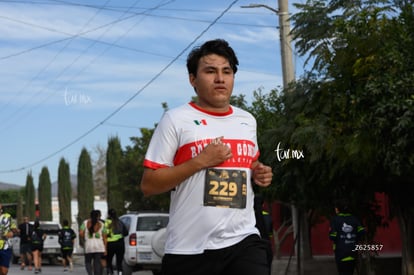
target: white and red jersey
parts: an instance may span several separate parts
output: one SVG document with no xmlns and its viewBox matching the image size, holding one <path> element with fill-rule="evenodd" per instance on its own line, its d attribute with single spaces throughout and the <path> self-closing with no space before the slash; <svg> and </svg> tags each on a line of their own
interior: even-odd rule
<svg viewBox="0 0 414 275">
<path fill-rule="evenodd" d="M 218 249 L 228 247 L 237 243 L 249 235 L 258 233 L 255 224 L 255 219 L 253 203 L 254 197 L 251 182 L 251 164 L 258 159 L 259 155 L 256 132 L 256 120 L 250 113 L 232 106 L 227 113 L 212 113 L 201 109 L 191 102 L 180 107 L 167 111 L 163 116 L 156 128 L 144 160 L 144 166 L 153 169 L 175 166 L 197 156 L 213 139 L 223 136 L 222 142 L 229 146 L 232 150 L 233 158 L 228 160 L 208 171 L 206 169 L 198 172 L 177 186 L 171 192 L 170 219 L 167 230 L 168 234 L 164 253 L 179 254 L 199 254 L 208 249 Z M 222 202 L 225 207 L 213 206 Z M 235 199 L 236 194 L 242 197 Z M 245 200 L 240 204 L 239 199 Z"/>
</svg>

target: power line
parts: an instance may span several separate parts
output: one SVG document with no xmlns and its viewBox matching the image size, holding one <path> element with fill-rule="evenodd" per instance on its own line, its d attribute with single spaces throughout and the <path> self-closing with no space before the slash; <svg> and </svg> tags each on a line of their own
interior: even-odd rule
<svg viewBox="0 0 414 275">
<path fill-rule="evenodd" d="M 89 40 L 95 40 L 84 36 L 89 33 L 94 32 L 107 26 L 113 24 L 118 23 L 129 19 L 138 15 L 142 15 L 144 12 L 137 13 L 135 12 L 127 12 L 132 15 L 122 19 L 114 21 L 92 29 L 76 34 L 67 33 L 60 30 L 27 22 L 13 18 L 8 17 L 0 14 L 0 18 L 17 23 L 22 24 L 52 32 L 66 35 L 71 37 L 69 37 L 52 41 L 24 50 L 7 55 L 3 56 L 0 56 L 0 60 L 2 60 L 17 56 L 45 47 L 62 42 L 66 41 L 66 40 L 78 37 Z M 172 16 L 162 15 L 149 14 L 145 16 L 163 18 L 173 20 L 179 20 L 191 22 L 207 23 L 209 24 L 212 22 L 208 20 L 189 18 Z M 217 24 L 236 26 L 252 27 L 263 28 L 276 28 L 276 25 L 263 25 L 243 23 L 227 22 L 221 22 Z M 139 51 L 139 50 L 132 48 L 121 46 L 115 45 L 118 47 L 135 51 Z M 79 6 L 88 6 L 90 5 L 79 4 Z M 108 42 L 102 41 L 98 42 L 104 44 Z M 150 54 L 159 55 L 155 53 L 148 53 Z"/>
<path fill-rule="evenodd" d="M 68 35 L 72 35 L 67 39 L 64 40 L 69 42 L 65 46 L 65 47 L 61 49 L 59 53 L 56 56 L 66 48 L 74 38 L 79 36 L 79 35 L 91 31 L 84 28 L 80 32 L 75 35 L 60 31 L 53 28 L 45 27 L 41 26 L 15 19 L 9 18 L 7 19 L 11 20 L 16 21 L 20 23 L 25 24 L 50 31 L 61 33 Z M 63 69 L 54 80 L 49 81 L 49 83 L 45 85 L 47 86 L 58 78 L 63 75 L 63 73 L 81 57 L 85 51 L 90 48 L 97 43 L 103 43 L 108 46 L 113 47 L 118 47 L 120 46 L 113 42 L 111 43 L 101 41 L 101 39 L 87 39 L 93 42 L 88 48 L 84 51 L 70 64 Z M 5 120 L 9 120 L 9 124 L 3 124 L 2 128 L 3 130 L 10 126 L 7 125 L 17 125 L 14 123 L 9 119 L 24 109 L 26 110 L 25 116 L 32 112 L 34 110 L 29 110 L 25 109 L 27 102 L 32 102 L 32 99 L 36 97 L 39 93 L 44 90 L 40 90 L 22 105 L 23 106 L 8 116 Z M 123 21 L 122 17 L 114 21 L 110 24 L 106 24 L 103 26 L 107 26 L 111 27 L 114 26 L 115 22 Z M 152 16 L 147 11 L 145 12 L 141 12 L 140 15 L 145 13 L 145 16 Z M 127 9 L 124 13 L 125 14 L 131 13 Z M 162 57 L 171 58 L 173 57 L 164 55 Z M 45 99 L 51 98 L 52 94 Z M 203 21 L 211 23 L 210 21 L 205 20 Z M 100 8 L 105 9 L 105 5 Z M 67 83 L 73 80 L 73 79 L 68 80 Z M 5 110 L 3 107 L 0 112 Z M 17 120 L 22 118 L 21 115 Z M 158 9 L 150 9 L 153 11 Z M 93 29 L 95 30 L 101 27 L 99 27 Z M 135 7 L 130 7 L 131 10 Z M 105 33 L 106 32 L 110 29 L 106 29 Z M 100 37 L 104 36 L 102 33 Z M 139 15 L 136 12 L 135 15 Z M 155 54 L 151 53 L 147 52 L 149 54 Z M 92 62 L 87 65 L 89 66 Z M 62 85 L 62 87 L 64 86 L 66 85 Z M 50 65 L 49 64 L 46 68 Z M 133 48 L 128 48 L 131 49 Z"/>
<path fill-rule="evenodd" d="M 29 114 L 34 111 L 34 109 L 49 99 L 53 94 L 51 94 L 45 98 L 42 102 L 38 103 L 35 107 L 27 111 L 24 107 L 28 104 L 27 103 L 32 101 L 32 99 L 37 97 L 41 92 L 45 90 L 44 88 L 37 91 L 30 99 L 26 101 L 26 103 L 17 110 L 10 115 L 12 116 L 21 111 L 26 110 L 26 112 L 16 119 L 21 119 Z M 46 85 L 47 86 L 52 83 L 61 76 L 74 64 L 91 48 L 98 43 L 99 39 L 95 40 L 94 39 L 92 44 L 91 44 L 82 52 L 69 64 L 53 79 L 49 81 Z M 72 81 L 83 71 L 101 56 L 105 53 L 106 50 L 98 55 L 90 62 L 83 68 L 73 77 L 60 87 L 61 88 L 65 87 L 68 83 Z M 12 125 L 16 125 L 16 123 L 9 120 L 9 124 L 2 124 L 2 128 L 0 130 L 5 130 Z M 176 0 L 171 0 L 160 4 L 150 9 L 149 11 L 154 10 L 163 5 L 166 5 Z M 109 31 L 114 25 L 110 25 L 100 36 L 99 38 L 103 37 L 103 35 Z M 107 49 L 108 49 L 118 42 L 122 36 L 117 39 L 117 41 L 112 43 L 108 45 Z M 11 118 L 9 116 L 7 119 Z M 149 12 L 147 11 L 142 13 Z M 128 33 L 126 32 L 124 35 Z M 123 13 L 126 14 L 127 12 Z M 136 26 L 137 24 L 133 25 Z M 73 40 L 68 40 L 71 41 Z"/>
<path fill-rule="evenodd" d="M 22 55 L 36 50 L 64 42 L 71 39 L 78 38 L 78 37 L 86 40 L 95 41 L 95 39 L 90 38 L 83 36 L 85 35 L 94 32 L 111 24 L 119 23 L 118 21 L 114 21 L 104 25 L 85 31 L 75 34 L 73 34 L 54 29 L 12 18 L 6 16 L 0 15 L 0 18 L 14 22 L 49 31 L 70 36 L 65 38 L 59 39 L 35 46 L 31 48 L 23 50 L 3 56 L 0 56 L 0 60 L 3 60 Z M 170 58 L 170 56 L 163 55 L 163 54 L 140 50 L 138 49 L 121 45 L 112 45 L 115 47 L 128 50 L 147 54 L 162 57 L 166 57 Z M 255 24 L 223 22 L 221 24 L 237 26 L 253 27 L 262 28 L 278 28 L 274 25 L 259 25 Z M 178 20 L 193 22 L 206 23 L 212 23 L 208 20 L 194 19 L 174 17 L 170 16 L 148 15 L 149 16 Z M 103 41 L 98 41 L 99 43 L 104 44 L 109 44 L 109 42 Z M 123 21 L 132 18 L 128 17 L 121 20 Z M 143 15 L 141 13 L 134 15 Z"/>
<path fill-rule="evenodd" d="M 70 147 L 79 141 L 87 136 L 98 128 L 105 123 L 119 112 L 157 79 L 170 67 L 189 49 L 213 26 L 215 25 L 217 21 L 223 17 L 239 0 L 235 0 L 225 9 L 196 37 L 182 50 L 179 53 L 176 57 L 172 60 L 161 70 L 127 100 L 111 113 L 100 122 L 80 136 L 60 149 L 39 160 L 20 168 L 13 169 L 7 170 L 0 170 L 0 173 L 9 173 L 21 171 L 30 168 L 43 162 L 49 159 Z"/>
<path fill-rule="evenodd" d="M 60 6 L 69 6 L 82 7 L 94 9 L 101 9 L 101 6 L 93 4 L 78 3 L 67 1 L 60 0 L 38 1 L 25 1 L 21 0 L 21 1 L 12 0 L 6 1 L 8 0 L 2 0 L 1 3 L 25 4 L 41 5 Z M 215 13 L 215 11 L 202 9 L 175 8 L 161 8 L 157 11 L 179 12 L 200 13 Z M 118 12 L 122 12 L 126 9 L 130 8 L 125 6 L 106 5 L 104 10 Z M 247 13 L 242 11 L 233 11 L 230 13 L 248 14 L 252 14 L 252 12 Z M 147 7 L 136 7 L 133 9 L 142 10 L 147 10 Z M 263 14 L 260 12 L 255 12 L 255 14 Z M 219 22 L 216 24 L 223 24 L 223 22 Z"/>
<path fill-rule="evenodd" d="M 51 28 L 43 26 L 39 28 L 53 32 L 67 35 L 68 37 L 45 43 L 45 44 L 40 45 L 18 52 L 5 56 L 0 57 L 0 60 L 6 59 L 12 57 L 18 56 L 25 53 L 29 52 L 48 46 L 62 42 L 79 37 L 84 38 L 83 35 L 94 32 L 101 29 L 129 19 L 144 13 L 137 14 L 130 15 L 126 17 L 115 20 L 105 24 L 86 31 L 75 34 L 68 33 L 60 31 L 56 29 Z M 35 27 L 39 27 L 38 25 L 26 22 L 12 18 L 0 15 L 0 18 L 6 19 L 12 21 L 23 24 L 29 25 Z M 94 39 L 89 39 L 92 40 Z"/>
<path fill-rule="evenodd" d="M 131 125 L 127 125 L 123 124 L 113 123 L 107 121 L 101 124 L 104 125 L 105 125 L 113 127 L 126 128 L 135 129 L 148 128 L 146 127 L 142 127 Z"/>
<path fill-rule="evenodd" d="M 1 108 L 0 113 L 5 110 L 8 105 L 17 97 L 19 97 L 26 88 L 37 79 L 38 79 L 40 75 L 48 69 L 55 61 L 60 54 L 71 44 L 74 39 L 74 36 L 72 39 L 68 40 L 64 47 L 60 49 L 50 61 L 32 78 L 28 81 L 26 83 L 14 96 L 15 97 L 11 97 L 9 101 Z M 81 29 L 84 30 L 94 19 L 102 10 L 102 8 L 110 2 L 110 0 L 107 0 L 103 6 L 102 5 L 100 10 L 99 8 L 92 17 L 88 19 L 88 20 Z M 19 112 L 26 104 L 29 101 L 26 101 L 26 102 L 22 107 L 12 114 L 12 115 Z M 8 120 L 7 117 L 6 120 Z"/>
</svg>

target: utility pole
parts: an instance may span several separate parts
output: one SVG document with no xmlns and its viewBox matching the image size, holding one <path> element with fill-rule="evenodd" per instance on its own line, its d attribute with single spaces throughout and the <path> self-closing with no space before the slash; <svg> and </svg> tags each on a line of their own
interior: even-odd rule
<svg viewBox="0 0 414 275">
<path fill-rule="evenodd" d="M 294 71 L 292 49 L 291 45 L 290 24 L 288 8 L 288 0 L 278 0 L 278 9 L 275 9 L 269 6 L 262 4 L 251 4 L 247 6 L 240 6 L 243 8 L 265 8 L 270 10 L 279 16 L 279 27 L 281 50 L 282 69 L 283 83 L 283 88 L 286 88 L 291 81 L 295 80 Z M 301 215 L 301 211 L 294 205 L 292 205 L 292 215 L 295 231 L 294 236 L 296 241 L 295 242 L 296 253 L 297 257 L 296 261 L 297 267 L 297 275 L 304 275 L 304 268 L 302 267 L 301 238 L 300 233 Z"/>
<path fill-rule="evenodd" d="M 288 0 L 278 0 L 279 9 L 275 9 L 269 6 L 262 4 L 251 4 L 247 6 L 240 6 L 243 8 L 257 8 L 262 7 L 270 10 L 279 16 L 279 28 L 281 48 L 282 69 L 283 79 L 283 87 L 286 88 L 289 83 L 295 79 L 294 72 L 292 52 L 291 42 L 290 27 L 289 15 L 288 10 Z"/>
</svg>

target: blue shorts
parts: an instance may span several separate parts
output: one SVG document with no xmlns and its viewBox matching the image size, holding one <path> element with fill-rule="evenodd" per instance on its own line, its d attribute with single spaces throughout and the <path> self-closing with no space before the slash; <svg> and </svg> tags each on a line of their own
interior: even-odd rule
<svg viewBox="0 0 414 275">
<path fill-rule="evenodd" d="M 1 249 L 0 252 L 0 266 L 4 267 L 9 268 L 10 264 L 10 262 L 12 254 L 12 250 L 11 248 L 9 249 Z"/>
</svg>

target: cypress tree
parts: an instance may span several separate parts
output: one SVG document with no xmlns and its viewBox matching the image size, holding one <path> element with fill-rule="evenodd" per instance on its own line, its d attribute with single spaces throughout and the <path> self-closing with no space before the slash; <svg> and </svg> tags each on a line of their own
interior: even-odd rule
<svg viewBox="0 0 414 275">
<path fill-rule="evenodd" d="M 94 194 L 93 177 L 91 160 L 90 155 L 87 150 L 83 148 L 80 155 L 78 165 L 78 172 L 77 176 L 78 182 L 77 189 L 78 197 L 77 195 L 78 205 L 78 214 L 77 219 L 79 227 L 83 221 L 89 217 L 91 211 L 94 207 Z"/>
<path fill-rule="evenodd" d="M 119 213 L 124 213 L 124 204 L 123 187 L 120 182 L 119 167 L 122 160 L 122 150 L 120 142 L 118 137 L 111 137 L 108 141 L 108 146 L 107 150 L 106 163 L 107 187 L 107 197 L 108 209 L 111 208 L 115 209 Z"/>
<path fill-rule="evenodd" d="M 26 180 L 25 193 L 25 212 L 24 210 L 25 216 L 28 216 L 30 220 L 34 220 L 36 218 L 35 207 L 35 189 L 32 176 L 31 171 L 27 174 Z"/>
<path fill-rule="evenodd" d="M 59 212 L 59 220 L 62 225 L 64 219 L 67 219 L 71 224 L 72 218 L 71 207 L 71 203 L 72 191 L 70 179 L 70 169 L 69 165 L 64 158 L 61 158 L 58 169 L 58 190 Z"/>
<path fill-rule="evenodd" d="M 39 179 L 38 195 L 39 197 L 39 206 L 40 214 L 39 216 L 40 220 L 45 221 L 52 221 L 53 217 L 52 218 L 51 195 L 51 184 L 50 175 L 47 167 L 43 167 L 40 174 Z"/>
</svg>

